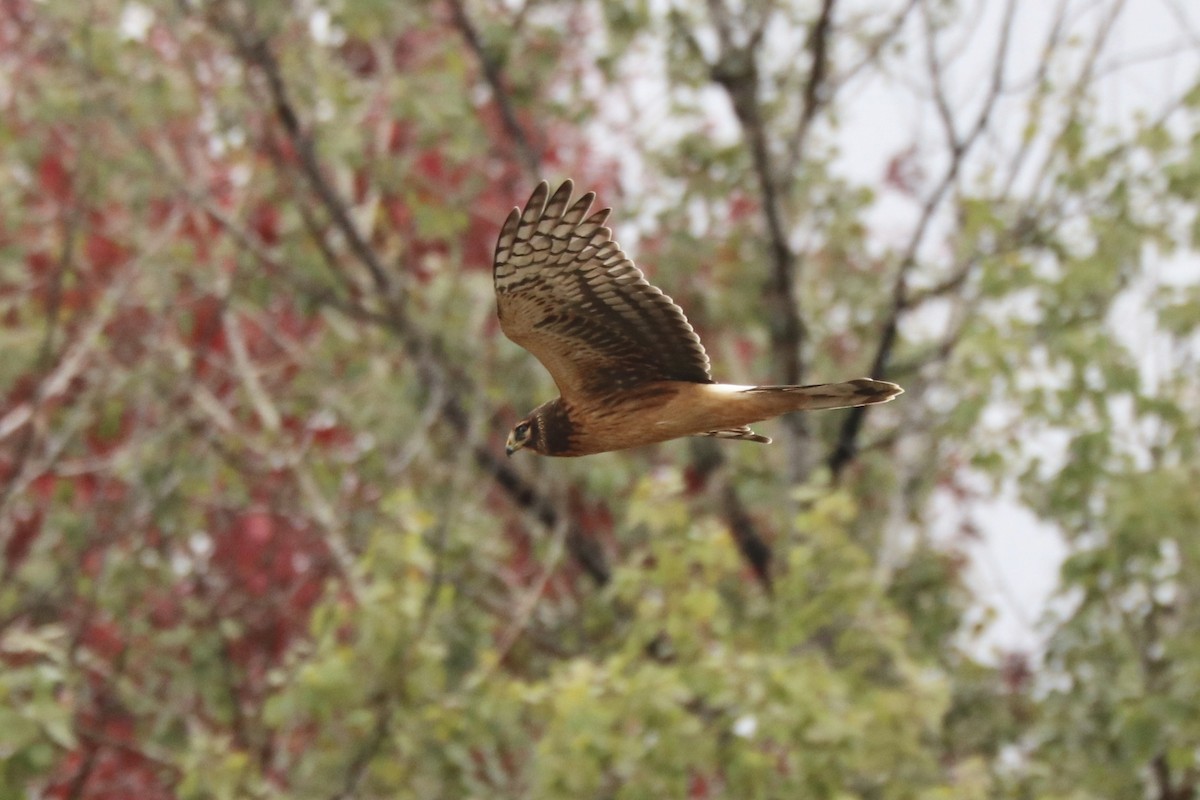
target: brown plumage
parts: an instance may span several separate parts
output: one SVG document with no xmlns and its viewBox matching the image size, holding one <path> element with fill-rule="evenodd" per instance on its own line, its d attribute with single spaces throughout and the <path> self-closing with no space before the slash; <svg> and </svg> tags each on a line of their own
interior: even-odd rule
<svg viewBox="0 0 1200 800">
<path fill-rule="evenodd" d="M 751 431 L 748 424 L 794 411 L 849 407 L 887 402 L 903 391 L 897 384 L 869 379 L 805 386 L 737 386 L 712 382 L 706 351 L 680 308 L 662 291 L 649 284 L 604 226 L 611 209 L 589 213 L 596 195 L 590 191 L 572 203 L 573 184 L 568 179 L 550 196 L 548 184 L 540 182 L 523 210 L 513 209 L 500 232 L 494 262 L 494 281 L 501 327 L 508 337 L 534 354 L 549 371 L 562 396 L 540 406 L 514 427 L 507 440 L 507 453 L 527 447 L 543 455 L 579 456 L 640 446 L 685 436 L 708 436 L 766 443 L 771 440 Z"/>
</svg>

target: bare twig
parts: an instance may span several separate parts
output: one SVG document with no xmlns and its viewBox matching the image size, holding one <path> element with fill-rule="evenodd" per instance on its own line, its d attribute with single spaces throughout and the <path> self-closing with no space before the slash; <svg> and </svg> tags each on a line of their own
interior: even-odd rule
<svg viewBox="0 0 1200 800">
<path fill-rule="evenodd" d="M 54 350 L 59 329 L 64 282 L 74 269 L 76 242 L 85 211 L 81 202 L 76 201 L 63 219 L 61 247 L 47 297 L 46 323 L 38 349 L 31 366 L 31 372 L 45 375 L 36 384 L 29 401 L 16 407 L 0 419 L 0 441 L 15 431 L 22 430 L 13 452 L 10 480 L 0 487 L 0 514 L 4 510 L 20 484 L 33 451 L 36 439 L 36 415 L 45 400 L 56 392 L 52 387 L 57 385 L 64 388 L 82 365 L 82 356 L 70 360 L 65 365 L 61 360 L 56 370 L 49 370 L 56 358 Z M 82 354 L 83 348 L 77 347 L 74 352 Z"/>
<path fill-rule="evenodd" d="M 520 160 L 528 175 L 535 180 L 540 177 L 540 159 L 527 134 L 520 124 L 509 93 L 506 89 L 497 59 L 487 52 L 478 31 L 467 13 L 461 0 L 448 0 L 455 26 L 478 61 L 498 109 L 506 132 L 516 148 Z"/>
<path fill-rule="evenodd" d="M 831 90 L 844 88 L 848 84 L 868 66 L 876 62 L 886 46 L 897 38 L 904 27 L 910 15 L 921 0 L 908 0 L 904 6 L 898 10 L 878 34 L 871 38 L 862 57 L 841 70 L 837 75 L 826 79 L 831 86 Z M 789 162 L 789 175 L 793 172 L 798 161 L 793 157 Z"/>
<path fill-rule="evenodd" d="M 522 164 L 532 179 L 540 178 L 540 161 L 515 113 L 515 105 L 507 88 L 497 60 L 488 54 L 461 1 L 450 0 L 455 24 L 478 60 L 501 114 L 505 129 L 521 157 Z M 476 462 L 497 481 L 517 504 L 529 511 L 549 529 L 556 529 L 561 512 L 523 480 L 511 466 L 486 449 L 477 449 Z M 770 557 L 769 547 L 762 540 L 748 516 L 734 514 L 729 510 L 740 508 L 740 502 L 726 504 L 725 515 L 731 531 L 738 540 L 739 548 L 759 575 L 766 575 Z M 610 572 L 603 551 L 577 524 L 567 528 L 566 544 L 576 562 L 599 584 L 608 582 Z M 733 34 L 728 15 L 723 13 L 717 0 L 710 0 L 724 42 L 731 43 Z M 764 34 L 769 10 L 764 9 L 759 19 L 753 25 L 746 47 L 756 47 Z M 789 302 L 783 313 L 795 315 L 795 308 Z M 724 456 L 717 455 L 717 466 L 724 463 Z M 777 213 L 775 231 L 781 232 Z M 764 139 L 759 152 L 767 153 Z M 736 490 L 730 488 L 731 496 L 737 501 Z M 792 349 L 797 354 L 801 351 L 798 345 Z M 784 241 L 780 232 L 777 241 Z"/>
<path fill-rule="evenodd" d="M 910 308 L 909 277 L 918 262 L 918 253 L 928 234 L 937 210 L 956 183 L 968 153 L 987 128 L 998 98 L 1003 88 L 1004 74 L 1015 13 L 1016 0 L 1008 0 L 995 56 L 987 95 L 973 124 L 965 135 L 958 135 L 950 105 L 945 97 L 940 64 L 933 39 L 935 33 L 926 8 L 926 55 L 935 98 L 951 157 L 942 178 L 924 203 L 918 222 L 899 263 L 891 294 L 891 304 L 884 321 L 870 371 L 870 376 L 881 379 L 887 377 L 898 335 L 899 322 L 904 312 Z M 857 443 L 869 406 L 861 406 L 847 411 L 835 445 L 826 461 L 835 479 L 857 455 Z"/>
<path fill-rule="evenodd" d="M 803 91 L 800 117 L 796 130 L 789 143 L 789 163 L 796 164 L 803 158 L 804 148 L 811 126 L 827 99 L 825 85 L 829 70 L 827 50 L 833 27 L 833 13 L 835 0 L 823 0 L 820 13 L 810 32 L 807 46 L 810 53 L 810 62 L 809 73 Z"/>
<path fill-rule="evenodd" d="M 1062 116 L 1062 124 L 1047 150 L 1044 158 L 1034 171 L 1036 175 L 1047 176 L 1058 174 L 1052 167 L 1054 162 L 1063 156 L 1062 144 L 1078 120 L 1080 108 L 1088 98 L 1087 89 L 1093 79 L 1101 54 L 1108 43 L 1118 20 L 1125 7 L 1125 0 L 1116 0 L 1109 8 L 1107 13 L 1101 20 L 1084 58 L 1066 96 L 1066 109 Z M 1043 180 L 1042 188 L 1048 190 L 1057 189 L 1057 183 Z M 1049 61 L 1050 54 L 1048 50 L 1044 60 Z"/>
<path fill-rule="evenodd" d="M 760 535 L 754 522 L 732 483 L 726 483 L 722 495 L 725 516 L 730 526 L 730 532 L 740 552 L 752 569 L 759 582 L 768 595 L 772 594 L 773 587 L 770 569 L 772 551 Z"/>
<path fill-rule="evenodd" d="M 510 621 L 497 644 L 493 663 L 481 679 L 486 681 L 487 673 L 499 668 L 506 659 L 512 648 L 521 637 L 528 627 L 534 611 L 563 554 L 567 531 L 566 526 L 560 523 L 555 529 L 550 544 L 550 548 L 537 579 L 523 594 L 519 601 Z"/>
<path fill-rule="evenodd" d="M 712 79 L 726 90 L 749 149 L 760 194 L 770 256 L 771 272 L 764 291 L 772 356 L 778 381 L 788 384 L 801 384 L 805 369 L 804 350 L 807 334 L 796 293 L 798 260 L 789 242 L 785 228 L 781 193 L 777 184 L 778 175 L 769 146 L 759 95 L 757 60 L 758 47 L 767 19 L 765 15 L 748 35 L 745 43 L 736 42 L 730 10 L 719 0 L 710 0 L 709 7 L 721 44 L 721 50 L 710 71 Z M 809 468 L 805 454 L 809 430 L 805 415 L 790 415 L 781 419 L 788 431 L 789 467 L 791 480 L 802 480 Z M 811 90 L 816 95 L 818 87 L 815 83 Z"/>
<path fill-rule="evenodd" d="M 274 106 L 275 114 L 298 153 L 303 174 L 344 237 L 357 258 L 369 272 L 377 290 L 388 305 L 393 305 L 398 298 L 393 297 L 393 286 L 388 272 L 351 217 L 348 206 L 327 178 L 318 159 L 313 136 L 302 127 L 298 114 L 288 95 L 277 60 L 271 52 L 267 42 L 233 25 L 226 25 L 226 31 L 247 63 L 256 66 L 264 77 Z"/>
<path fill-rule="evenodd" d="M 358 788 L 370 763 L 374 759 L 388 739 L 396 705 L 394 700 L 389 697 L 381 690 L 371 700 L 370 705 L 376 709 L 375 718 L 370 734 L 359 744 L 346 770 L 341 788 L 331 796 L 331 800 L 347 800 L 358 796 Z"/>
</svg>

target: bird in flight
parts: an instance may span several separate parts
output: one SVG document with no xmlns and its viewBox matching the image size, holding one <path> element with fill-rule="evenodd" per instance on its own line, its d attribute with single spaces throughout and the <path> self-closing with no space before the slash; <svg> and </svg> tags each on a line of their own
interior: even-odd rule
<svg viewBox="0 0 1200 800">
<path fill-rule="evenodd" d="M 591 191 L 572 202 L 573 183 L 567 179 L 551 195 L 546 181 L 537 186 L 523 210 L 514 207 L 501 229 L 494 258 L 493 273 L 500 325 L 506 336 L 532 353 L 548 370 L 562 396 L 539 406 L 513 428 L 505 444 L 508 455 L 525 447 L 547 456 L 579 456 L 626 449 L 686 436 L 703 436 L 767 443 L 771 440 L 752 431 L 749 424 L 791 412 L 870 405 L 889 401 L 904 391 L 894 383 L 864 378 L 840 383 L 799 386 L 743 386 L 713 382 L 705 349 L 679 306 L 646 278 L 612 238 L 607 208 L 591 213 L 595 195 Z"/>
</svg>

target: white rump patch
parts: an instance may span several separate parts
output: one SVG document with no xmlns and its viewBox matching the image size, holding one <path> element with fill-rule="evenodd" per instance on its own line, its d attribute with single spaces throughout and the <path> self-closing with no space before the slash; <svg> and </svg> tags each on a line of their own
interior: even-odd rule
<svg viewBox="0 0 1200 800">
<path fill-rule="evenodd" d="M 756 388 L 755 386 L 744 385 L 722 384 L 704 384 L 706 390 L 712 393 L 723 395 L 744 392 Z"/>
</svg>

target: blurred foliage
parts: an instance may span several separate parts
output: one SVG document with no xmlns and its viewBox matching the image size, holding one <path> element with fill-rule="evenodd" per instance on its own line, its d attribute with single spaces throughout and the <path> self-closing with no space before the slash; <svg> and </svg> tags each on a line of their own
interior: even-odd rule
<svg viewBox="0 0 1200 800">
<path fill-rule="evenodd" d="M 1152 116 L 1101 124 L 1098 63 L 1122 4 L 1059 19 L 1072 36 L 1051 36 L 1031 79 L 952 103 L 950 54 L 976 29 L 971 8 L 939 2 L 868 4 L 869 10 L 800 2 L 686 5 L 627 2 L 93 2 L 82 5 L 10 0 L 0 17 L 0 797 L 95 798 L 966 798 L 1195 798 L 1200 778 L 1200 498 L 1200 285 L 1194 249 L 1200 239 L 1200 80 Z M 774 424 L 779 447 L 688 441 L 571 462 L 501 457 L 505 427 L 554 391 L 541 366 L 498 334 L 489 265 L 498 224 L 540 178 L 570 177 L 618 209 L 616 233 L 701 331 L 720 379 L 766 382 L 795 356 L 815 382 L 875 371 L 909 390 L 850 433 L 845 411 Z M 1042 651 L 981 655 L 967 550 L 985 521 L 948 535 L 942 515 L 1009 490 L 1062 534 L 1070 549 Z M 838 150 L 864 86 L 903 72 L 943 129 L 895 155 L 876 181 L 853 178 Z M 769 584 L 745 560 L 747 530 L 772 549 Z M 903 208 L 900 237 L 880 234 L 876 212 L 882 202 Z M 795 341 L 780 339 L 780 301 L 803 322 Z M 780 298 L 781 268 L 795 290 Z M 773 240 L 771 208 L 786 234 Z"/>
</svg>

